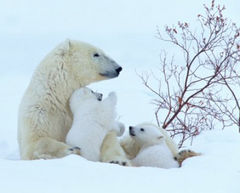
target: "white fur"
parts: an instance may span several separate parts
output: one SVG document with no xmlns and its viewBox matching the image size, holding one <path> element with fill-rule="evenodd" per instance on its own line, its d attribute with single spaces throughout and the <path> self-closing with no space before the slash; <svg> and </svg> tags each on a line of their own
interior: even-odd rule
<svg viewBox="0 0 240 193">
<path fill-rule="evenodd" d="M 91 161 L 100 161 L 100 149 L 103 141 L 107 133 L 111 130 L 115 129 L 119 132 L 123 132 L 115 120 L 116 116 L 115 109 L 117 99 L 115 93 L 110 93 L 108 97 L 102 101 L 98 101 L 95 95 L 87 88 L 82 88 L 75 91 L 72 96 L 70 100 L 70 105 L 73 115 L 73 123 L 71 128 L 66 138 L 67 143 L 72 146 L 76 146 L 80 147 L 82 156 Z"/>
<path fill-rule="evenodd" d="M 173 159 L 173 156 L 170 151 L 165 142 L 161 143 L 163 144 L 153 145 L 142 149 L 137 156 L 137 157 L 132 160 L 132 164 L 135 166 L 147 166 L 151 167 L 168 168 L 175 168 L 179 167 L 178 162 Z"/>
<path fill-rule="evenodd" d="M 140 144 L 138 143 L 129 136 L 131 135 L 126 135 L 125 137 L 121 139 L 121 145 L 126 153 L 129 159 L 133 159 L 137 155 L 141 148 Z M 151 123 L 142 123 L 141 125 L 144 127 L 156 127 L 164 136 L 165 141 L 168 147 L 174 156 L 178 156 L 178 148 L 174 141 L 171 138 L 165 130 Z"/>
<path fill-rule="evenodd" d="M 113 163 L 125 166 L 131 166 L 130 160 L 126 157 L 126 155 L 119 142 L 116 132 L 112 130 L 113 131 L 108 132 L 108 133 L 105 137 L 101 147 L 100 156 L 101 160 L 100 161 L 104 162 Z"/>
<path fill-rule="evenodd" d="M 110 58 L 104 54 L 104 52 L 97 48 L 88 44 L 82 42 L 70 40 L 67 40 L 58 46 L 46 56 L 44 60 L 39 64 L 25 93 L 19 108 L 18 123 L 18 139 L 20 150 L 21 158 L 26 159 L 53 158 L 66 156 L 71 153 L 74 153 L 69 145 L 65 144 L 65 138 L 72 124 L 72 114 L 70 110 L 68 101 L 73 91 L 90 83 L 115 77 L 119 74 L 117 69 L 120 67 Z M 94 57 L 94 53 L 98 53 L 99 57 Z"/>
<path fill-rule="evenodd" d="M 152 167 L 169 168 L 174 168 L 179 167 L 178 161 L 174 160 L 174 155 L 171 151 L 166 142 L 165 135 L 156 126 L 143 124 L 138 125 L 130 128 L 130 134 L 135 143 L 139 145 L 140 149 L 139 153 L 136 156 L 132 161 L 133 166 L 148 166 Z"/>
</svg>

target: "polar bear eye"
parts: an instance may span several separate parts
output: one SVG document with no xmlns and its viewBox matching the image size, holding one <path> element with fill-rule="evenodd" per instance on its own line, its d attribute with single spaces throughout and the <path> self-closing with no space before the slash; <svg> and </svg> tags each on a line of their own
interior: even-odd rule
<svg viewBox="0 0 240 193">
<path fill-rule="evenodd" d="M 145 131 L 142 127 L 140 130 L 140 131 L 144 132 Z"/>
<path fill-rule="evenodd" d="M 94 53 L 93 56 L 94 57 L 98 57 L 101 56 L 97 53 Z"/>
</svg>

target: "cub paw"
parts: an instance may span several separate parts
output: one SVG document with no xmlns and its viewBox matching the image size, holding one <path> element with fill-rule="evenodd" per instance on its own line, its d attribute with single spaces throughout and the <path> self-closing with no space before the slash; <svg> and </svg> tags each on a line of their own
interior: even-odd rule
<svg viewBox="0 0 240 193">
<path fill-rule="evenodd" d="M 108 96 L 115 104 L 117 100 L 117 98 L 116 93 L 114 92 L 110 92 Z"/>
<path fill-rule="evenodd" d="M 125 130 L 125 125 L 124 124 L 120 122 L 116 122 L 114 128 L 116 132 L 117 136 L 122 136 L 124 134 Z"/>
<path fill-rule="evenodd" d="M 81 150 L 79 147 L 75 146 L 76 147 L 72 147 L 68 149 L 69 154 L 74 154 L 81 155 L 80 149 Z"/>
<path fill-rule="evenodd" d="M 113 97 L 114 99 L 116 97 L 116 93 L 114 92 L 110 92 L 108 96 L 111 98 Z"/>
<path fill-rule="evenodd" d="M 127 160 L 121 161 L 117 160 L 113 160 L 108 162 L 112 164 L 117 164 L 123 166 L 131 166 L 130 162 Z"/>
</svg>

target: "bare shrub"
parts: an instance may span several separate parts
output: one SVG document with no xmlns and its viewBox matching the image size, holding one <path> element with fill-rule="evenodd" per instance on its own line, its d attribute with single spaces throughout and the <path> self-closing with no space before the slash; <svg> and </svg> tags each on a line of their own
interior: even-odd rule
<svg viewBox="0 0 240 193">
<path fill-rule="evenodd" d="M 240 30 L 235 23 L 228 20 L 223 14 L 225 6 L 215 5 L 215 1 L 213 0 L 210 6 L 204 5 L 204 13 L 197 16 L 197 30 L 191 29 L 190 24 L 186 22 L 178 22 L 177 26 L 170 27 L 166 25 L 163 37 L 162 31 L 158 28 L 157 38 L 162 41 L 169 43 L 171 47 L 174 47 L 178 53 L 181 53 L 181 59 L 177 61 L 173 57 L 169 58 L 167 55 L 167 50 L 161 51 L 161 62 L 160 71 L 156 73 L 140 75 L 144 85 L 150 92 L 154 94 L 154 104 L 156 108 L 155 114 L 158 125 L 170 132 L 172 137 L 180 136 L 179 147 L 182 147 L 184 142 L 188 139 L 198 135 L 202 130 L 211 129 L 218 127 L 225 128 L 234 126 L 240 130 L 240 61 Z M 158 86 L 154 86 L 157 82 Z"/>
</svg>

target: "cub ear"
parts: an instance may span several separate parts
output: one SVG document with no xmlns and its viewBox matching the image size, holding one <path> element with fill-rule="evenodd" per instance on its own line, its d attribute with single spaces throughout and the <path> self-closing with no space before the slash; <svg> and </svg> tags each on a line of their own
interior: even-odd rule
<svg viewBox="0 0 240 193">
<path fill-rule="evenodd" d="M 162 136 L 158 136 L 157 139 L 160 139 L 158 140 L 165 138 Z"/>
<path fill-rule="evenodd" d="M 88 94 L 89 92 L 89 90 L 85 87 L 83 87 L 82 90 L 83 90 L 83 94 Z"/>
</svg>

